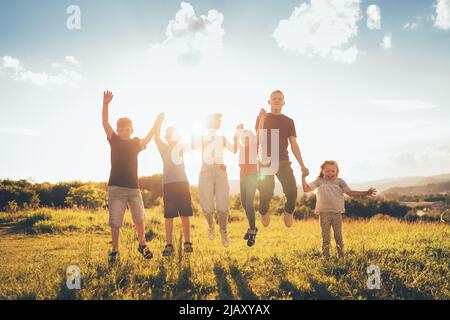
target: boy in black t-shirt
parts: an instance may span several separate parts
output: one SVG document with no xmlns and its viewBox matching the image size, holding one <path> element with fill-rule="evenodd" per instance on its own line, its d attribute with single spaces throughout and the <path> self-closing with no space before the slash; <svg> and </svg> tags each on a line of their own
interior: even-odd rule
<svg viewBox="0 0 450 320">
<path fill-rule="evenodd" d="M 150 259 L 154 256 L 147 246 L 145 240 L 145 214 L 142 196 L 139 188 L 138 177 L 138 153 L 144 149 L 154 136 L 154 127 L 144 139 L 135 138 L 131 138 L 133 131 L 132 121 L 127 118 L 122 118 L 117 121 L 117 132 L 116 134 L 109 123 L 109 104 L 113 98 L 112 92 L 106 91 L 103 98 L 102 123 L 109 143 L 111 147 L 111 169 L 108 188 L 109 224 L 111 228 L 112 240 L 112 250 L 109 256 L 109 262 L 114 264 L 119 258 L 119 241 L 120 229 L 123 225 L 124 215 L 127 207 L 131 208 L 130 209 L 137 233 L 139 242 L 138 251 L 143 255 L 145 259 Z"/>
</svg>

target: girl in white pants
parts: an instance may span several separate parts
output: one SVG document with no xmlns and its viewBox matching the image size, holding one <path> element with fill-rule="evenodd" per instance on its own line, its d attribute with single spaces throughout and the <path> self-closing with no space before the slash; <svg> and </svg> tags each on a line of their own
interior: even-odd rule
<svg viewBox="0 0 450 320">
<path fill-rule="evenodd" d="M 223 154 L 225 148 L 234 153 L 237 153 L 237 134 L 235 135 L 233 145 L 223 136 L 217 135 L 217 131 L 220 127 L 222 114 L 213 114 L 208 117 L 207 125 L 208 134 L 202 137 L 201 145 L 202 153 L 202 167 L 199 178 L 199 184 L 200 204 L 208 225 L 208 235 L 210 240 L 214 240 L 215 236 L 215 228 L 214 215 L 216 212 L 222 240 L 222 244 L 227 248 L 230 244 L 227 230 L 229 210 L 229 186 L 226 166 L 224 164 Z M 237 129 L 242 129 L 242 124 Z"/>
</svg>

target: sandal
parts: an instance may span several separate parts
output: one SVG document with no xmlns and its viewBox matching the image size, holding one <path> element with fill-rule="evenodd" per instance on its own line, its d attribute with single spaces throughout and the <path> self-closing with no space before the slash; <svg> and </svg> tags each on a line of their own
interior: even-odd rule
<svg viewBox="0 0 450 320">
<path fill-rule="evenodd" d="M 153 258 L 153 254 L 150 250 L 147 245 L 139 245 L 138 249 L 139 253 L 141 253 L 145 259 L 149 260 Z"/>
<path fill-rule="evenodd" d="M 250 231 L 251 231 L 249 228 L 243 238 L 244 240 L 248 240 L 250 236 Z M 258 231 L 257 227 L 256 230 L 255 228 L 256 232 Z"/>
<path fill-rule="evenodd" d="M 173 252 L 174 254 L 174 249 L 172 244 L 167 244 L 164 249 L 162 253 L 163 256 L 168 257 L 172 256 Z"/>
<path fill-rule="evenodd" d="M 256 237 L 257 231 L 258 233 L 258 229 L 256 228 L 254 233 L 251 233 L 249 229 L 248 233 L 247 244 L 250 248 L 251 247 L 255 244 Z"/>
<path fill-rule="evenodd" d="M 113 266 L 119 263 L 120 261 L 120 255 L 118 251 L 116 251 L 108 254 L 108 264 L 109 266 Z"/>
<path fill-rule="evenodd" d="M 184 251 L 187 253 L 191 253 L 193 252 L 193 248 L 192 243 L 187 241 L 187 242 L 184 243 Z"/>
</svg>

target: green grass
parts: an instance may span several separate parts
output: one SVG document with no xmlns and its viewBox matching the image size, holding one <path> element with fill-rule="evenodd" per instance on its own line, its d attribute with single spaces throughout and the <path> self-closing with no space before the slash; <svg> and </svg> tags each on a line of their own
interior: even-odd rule
<svg viewBox="0 0 450 320">
<path fill-rule="evenodd" d="M 325 262 L 320 256 L 321 236 L 317 220 L 296 221 L 291 230 L 285 227 L 280 217 L 273 217 L 269 228 L 261 228 L 254 248 L 248 248 L 242 237 L 247 228 L 243 212 L 233 211 L 233 221 L 229 227 L 232 243 L 229 249 L 222 248 L 218 234 L 215 241 L 208 241 L 205 222 L 201 216 L 192 218 L 192 232 L 194 253 L 186 256 L 181 250 L 180 221 L 175 224 L 175 254 L 171 259 L 160 256 L 164 246 L 164 222 L 160 208 L 147 212 L 147 238 L 156 258 L 147 262 L 137 253 L 137 243 L 128 212 L 121 239 L 121 266 L 108 268 L 107 258 L 110 242 L 106 211 L 93 212 L 68 210 L 39 210 L 10 214 L 0 212 L 0 299 L 449 299 L 449 269 L 450 225 L 434 223 L 407 223 L 392 219 L 374 219 L 366 221 L 344 221 L 344 234 L 347 256 L 343 261 L 335 258 Z M 73 291 L 66 289 L 66 267 L 77 264 L 81 269 L 82 289 Z M 366 269 L 371 263 L 381 268 L 382 285 L 380 290 L 368 290 L 366 284 L 367 278 Z"/>
</svg>

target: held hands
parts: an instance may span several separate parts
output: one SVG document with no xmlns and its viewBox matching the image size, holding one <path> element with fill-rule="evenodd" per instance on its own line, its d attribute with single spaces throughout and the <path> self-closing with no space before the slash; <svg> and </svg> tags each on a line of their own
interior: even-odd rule
<svg viewBox="0 0 450 320">
<path fill-rule="evenodd" d="M 114 96 L 112 92 L 110 91 L 105 91 L 103 94 L 103 103 L 105 104 L 109 104 L 112 100 Z"/>
<path fill-rule="evenodd" d="M 165 114 L 164 112 L 159 114 L 158 115 L 156 121 L 157 124 L 161 124 L 164 120 L 165 118 Z"/>
<path fill-rule="evenodd" d="M 374 188 L 370 188 L 367 192 L 367 196 L 375 196 L 377 192 L 378 191 Z"/>
<path fill-rule="evenodd" d="M 265 109 L 263 108 L 262 107 L 259 114 L 259 118 L 262 119 L 264 119 L 266 117 L 267 113 Z"/>
<path fill-rule="evenodd" d="M 303 167 L 301 168 L 302 172 L 302 176 L 305 177 L 309 176 L 309 169 L 305 167 Z"/>
</svg>

